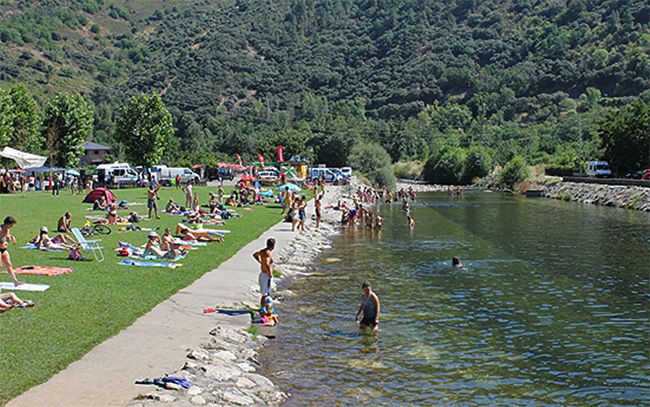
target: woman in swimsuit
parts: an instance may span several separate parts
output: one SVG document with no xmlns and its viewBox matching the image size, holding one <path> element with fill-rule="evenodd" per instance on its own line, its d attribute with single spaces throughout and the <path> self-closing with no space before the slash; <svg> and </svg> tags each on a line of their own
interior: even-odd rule
<svg viewBox="0 0 650 407">
<path fill-rule="evenodd" d="M 211 235 L 210 231 L 206 230 L 194 230 L 179 222 L 176 229 L 176 234 L 181 236 L 182 239 L 188 241 L 215 242 L 223 242 L 223 238 L 216 236 Z"/>
<path fill-rule="evenodd" d="M 65 233 L 71 232 L 71 216 L 70 212 L 66 212 L 61 218 L 59 218 L 57 226 L 57 230 L 60 232 Z"/>
<path fill-rule="evenodd" d="M 173 251 L 162 251 L 162 242 L 160 237 L 156 232 L 151 232 L 148 237 L 144 252 L 144 256 L 155 256 L 159 258 L 175 258 Z"/>
<path fill-rule="evenodd" d="M 356 314 L 355 319 L 361 329 L 365 329 L 378 330 L 378 326 L 380 313 L 380 302 L 378 297 L 372 290 L 371 284 L 365 281 L 362 285 L 363 292 L 362 301 Z M 363 317 L 360 321 L 359 316 L 363 311 Z"/>
<path fill-rule="evenodd" d="M 15 286 L 17 286 L 23 283 L 18 280 L 17 279 L 13 268 L 8 250 L 8 242 L 10 241 L 14 243 L 16 242 L 15 238 L 11 235 L 10 230 L 16 224 L 16 220 L 13 217 L 9 216 L 4 219 L 4 223 L 0 227 L 0 270 L 5 264 L 7 267 L 8 273 L 13 281 Z"/>
<path fill-rule="evenodd" d="M 47 227 L 43 226 L 36 237 L 29 241 L 31 243 L 37 245 L 37 249 L 45 248 L 50 249 L 59 249 L 72 250 L 76 246 L 76 242 L 71 238 L 64 234 L 60 234 L 52 238 L 48 236 L 49 231 Z M 71 245 L 66 244 L 70 243 Z"/>
</svg>

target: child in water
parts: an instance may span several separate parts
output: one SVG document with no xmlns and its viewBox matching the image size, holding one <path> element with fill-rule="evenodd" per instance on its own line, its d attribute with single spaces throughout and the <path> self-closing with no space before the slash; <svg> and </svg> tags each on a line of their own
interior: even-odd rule
<svg viewBox="0 0 650 407">
<path fill-rule="evenodd" d="M 266 295 L 262 301 L 264 305 L 260 308 L 259 312 L 261 319 L 261 323 L 264 325 L 274 326 L 278 324 L 279 320 L 277 314 L 275 314 L 275 309 L 273 305 L 273 301 L 270 295 Z"/>
</svg>

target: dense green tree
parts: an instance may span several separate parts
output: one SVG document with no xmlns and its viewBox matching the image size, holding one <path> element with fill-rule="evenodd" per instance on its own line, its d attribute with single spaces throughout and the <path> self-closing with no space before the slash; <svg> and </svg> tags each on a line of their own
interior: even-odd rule
<svg viewBox="0 0 650 407">
<path fill-rule="evenodd" d="M 493 168 L 493 162 L 489 151 L 487 148 L 478 146 L 473 146 L 468 150 L 464 165 L 463 174 L 463 181 L 467 183 L 471 182 L 474 178 L 483 178 L 491 172 Z"/>
<path fill-rule="evenodd" d="M 43 119 L 45 149 L 56 166 L 69 168 L 78 166 L 80 156 L 84 153 L 80 145 L 91 136 L 93 128 L 93 106 L 80 96 L 61 93 L 56 96 L 46 105 Z"/>
<path fill-rule="evenodd" d="M 374 185 L 395 189 L 396 179 L 392 169 L 390 156 L 382 146 L 374 142 L 366 142 L 362 141 L 354 146 L 350 153 L 349 162 L 355 169 L 366 176 Z"/>
<path fill-rule="evenodd" d="M 154 93 L 131 97 L 126 105 L 121 109 L 116 128 L 116 139 L 124 146 L 126 155 L 133 164 L 147 166 L 158 164 L 165 153 L 165 142 L 171 138 L 174 132 L 171 115 L 161 100 L 160 94 Z"/>
<path fill-rule="evenodd" d="M 638 100 L 620 110 L 612 111 L 604 117 L 599 130 L 605 157 L 610 163 L 615 172 L 622 175 L 631 172 L 650 167 L 650 104 Z"/>
<path fill-rule="evenodd" d="M 11 145 L 17 149 L 30 152 L 37 152 L 41 147 L 43 142 L 42 135 L 40 131 L 41 121 L 38 105 L 33 96 L 25 86 L 21 84 L 16 84 L 8 92 L 11 102 L 13 113 L 12 124 L 13 128 L 10 140 Z"/>
<path fill-rule="evenodd" d="M 11 99 L 7 93 L 0 88 L 0 146 L 4 147 L 8 144 L 12 133 L 13 133 L 13 107 Z"/>
<path fill-rule="evenodd" d="M 433 156 L 426 162 L 424 170 L 424 178 L 429 182 L 439 184 L 459 184 L 463 183 L 463 177 L 466 157 L 466 153 L 462 148 L 446 148 L 440 155 Z"/>
<path fill-rule="evenodd" d="M 506 164 L 497 177 L 497 185 L 503 188 L 513 188 L 515 184 L 525 181 L 530 175 L 530 171 L 524 158 L 520 156 L 516 156 Z"/>
</svg>

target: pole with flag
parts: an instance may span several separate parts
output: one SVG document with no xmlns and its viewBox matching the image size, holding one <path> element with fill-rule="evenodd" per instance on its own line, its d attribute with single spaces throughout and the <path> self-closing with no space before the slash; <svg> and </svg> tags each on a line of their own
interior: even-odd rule
<svg viewBox="0 0 650 407">
<path fill-rule="evenodd" d="M 279 163 L 283 163 L 284 161 L 283 153 L 284 147 L 282 146 L 277 146 L 276 148 L 277 156 L 277 160 Z"/>
</svg>

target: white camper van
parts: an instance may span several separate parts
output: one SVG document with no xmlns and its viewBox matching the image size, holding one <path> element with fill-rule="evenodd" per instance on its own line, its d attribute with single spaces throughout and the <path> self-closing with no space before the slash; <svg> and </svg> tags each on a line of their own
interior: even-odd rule
<svg viewBox="0 0 650 407">
<path fill-rule="evenodd" d="M 115 185 L 119 187 L 121 185 L 135 185 L 139 181 L 139 177 L 136 171 L 130 167 L 129 163 L 120 163 L 116 162 L 109 164 L 102 164 L 97 167 L 97 181 L 99 185 Z"/>
</svg>

